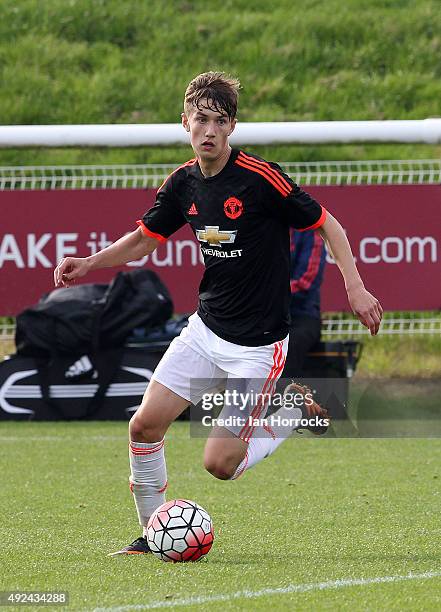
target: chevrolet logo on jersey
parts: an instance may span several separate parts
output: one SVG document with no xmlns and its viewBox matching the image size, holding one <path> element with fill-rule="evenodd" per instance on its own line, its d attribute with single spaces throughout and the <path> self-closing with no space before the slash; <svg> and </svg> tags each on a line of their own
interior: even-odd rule
<svg viewBox="0 0 441 612">
<path fill-rule="evenodd" d="M 219 230 L 219 226 L 205 226 L 205 229 L 197 229 L 196 232 L 197 239 L 201 242 L 205 242 L 212 246 L 219 246 L 222 244 L 229 244 L 234 243 L 237 234 L 237 230 L 230 231 L 226 230 Z"/>
</svg>

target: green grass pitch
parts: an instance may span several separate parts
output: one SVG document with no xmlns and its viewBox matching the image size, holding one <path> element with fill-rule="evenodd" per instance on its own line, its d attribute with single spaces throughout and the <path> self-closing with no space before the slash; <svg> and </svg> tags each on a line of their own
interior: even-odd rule
<svg viewBox="0 0 441 612">
<path fill-rule="evenodd" d="M 168 498 L 183 497 L 197 501 L 212 514 L 216 536 L 214 546 L 205 561 L 192 564 L 167 564 L 151 556 L 111 558 L 106 555 L 140 534 L 128 485 L 126 423 L 7 423 L 0 425 L 0 590 L 67 590 L 70 594 L 69 610 L 91 610 L 95 608 L 138 610 L 154 608 L 217 610 L 330 610 L 439 610 L 441 589 L 440 528 L 441 439 L 314 439 L 297 435 L 282 445 L 277 452 L 235 482 L 217 481 L 202 468 L 203 439 L 190 439 L 187 423 L 175 423 L 168 433 L 166 445 L 169 479 Z M 369 583 L 369 579 L 404 576 L 429 573 L 428 577 Z M 359 584 L 338 583 L 320 588 L 318 584 L 361 579 Z"/>
</svg>

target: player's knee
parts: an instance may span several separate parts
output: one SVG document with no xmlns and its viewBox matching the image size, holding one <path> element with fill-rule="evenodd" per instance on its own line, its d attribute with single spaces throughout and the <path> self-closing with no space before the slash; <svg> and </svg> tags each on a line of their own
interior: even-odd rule
<svg viewBox="0 0 441 612">
<path fill-rule="evenodd" d="M 216 458 L 206 457 L 204 460 L 204 466 L 206 470 L 216 478 L 223 480 L 227 480 L 231 479 L 235 472 L 237 468 L 236 462 L 232 461 L 227 461 L 222 459 Z"/>
<path fill-rule="evenodd" d="M 132 441 L 145 442 L 149 443 L 152 442 L 156 442 L 160 440 L 164 437 L 164 430 L 156 424 L 145 419 L 135 413 L 132 417 L 129 424 L 129 436 Z"/>
</svg>

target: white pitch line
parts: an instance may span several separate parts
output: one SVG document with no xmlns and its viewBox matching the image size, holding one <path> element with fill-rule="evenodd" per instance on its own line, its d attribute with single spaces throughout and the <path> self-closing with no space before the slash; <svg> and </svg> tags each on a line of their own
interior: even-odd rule
<svg viewBox="0 0 441 612">
<path fill-rule="evenodd" d="M 107 608 L 95 608 L 93 612 L 122 612 L 132 610 L 147 610 L 161 608 L 171 608 L 181 606 L 201 605 L 214 602 L 227 601 L 238 599 L 252 599 L 265 596 L 282 595 L 293 593 L 303 593 L 311 591 L 315 591 L 355 586 L 363 586 L 382 583 L 391 583 L 403 581 L 434 578 L 441 577 L 441 571 L 434 571 L 417 574 L 413 574 L 392 576 L 374 577 L 376 578 L 344 579 L 317 583 L 290 585 L 285 587 L 273 588 L 268 588 L 257 591 L 243 590 L 228 594 L 221 594 L 209 596 L 200 596 L 183 599 L 159 601 L 146 604 L 125 605 Z"/>
</svg>

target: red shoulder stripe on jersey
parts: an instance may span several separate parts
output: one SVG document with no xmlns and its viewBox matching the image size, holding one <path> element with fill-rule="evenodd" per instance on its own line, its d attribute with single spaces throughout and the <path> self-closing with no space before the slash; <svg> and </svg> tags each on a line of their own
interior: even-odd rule
<svg viewBox="0 0 441 612">
<path fill-rule="evenodd" d="M 308 227 L 296 230 L 301 232 L 303 231 L 312 230 L 313 230 L 318 228 L 322 226 L 326 219 L 327 214 L 327 210 L 322 206 L 322 212 L 320 217 L 318 221 L 312 225 Z"/>
<path fill-rule="evenodd" d="M 274 179 L 269 176 L 264 168 L 255 167 L 247 162 L 242 161 L 239 157 L 235 160 L 235 164 L 236 164 L 249 170 L 257 173 L 264 177 L 267 181 L 271 183 L 280 194 L 285 197 L 289 196 L 289 191 L 281 187 Z"/>
<path fill-rule="evenodd" d="M 292 189 L 291 185 L 285 181 L 281 175 L 264 162 L 261 162 L 248 156 L 244 156 L 241 151 L 238 157 L 241 161 L 250 165 L 257 168 L 261 168 L 265 172 L 277 183 L 279 184 L 280 188 L 288 192 L 289 193 Z"/>
<path fill-rule="evenodd" d="M 268 162 L 254 158 L 246 154 L 242 151 L 240 151 L 240 156 L 245 160 L 251 161 L 256 163 L 268 169 L 269 172 L 277 177 L 281 184 L 283 186 L 291 192 L 292 187 L 289 182 L 285 179 L 279 171 L 271 166 Z"/>
<path fill-rule="evenodd" d="M 159 191 L 165 184 L 172 175 L 182 168 L 187 167 L 185 166 L 193 165 L 196 163 L 197 159 L 195 158 L 186 162 L 180 166 L 175 169 L 171 174 L 166 177 L 166 178 L 160 186 L 157 191 Z"/>
<path fill-rule="evenodd" d="M 136 222 L 138 226 L 140 226 L 143 232 L 148 236 L 156 239 L 161 242 L 166 242 L 167 238 L 166 238 L 159 234 L 153 232 L 147 228 L 142 220 L 137 220 Z"/>
</svg>

